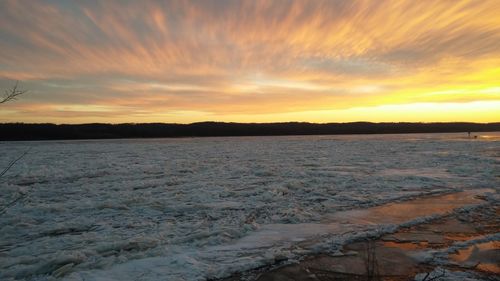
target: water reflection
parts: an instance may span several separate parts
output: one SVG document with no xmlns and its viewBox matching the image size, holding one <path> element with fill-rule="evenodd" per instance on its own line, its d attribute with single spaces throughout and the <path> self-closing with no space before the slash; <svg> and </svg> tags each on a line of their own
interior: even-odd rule
<svg viewBox="0 0 500 281">
<path fill-rule="evenodd" d="M 450 259 L 462 265 L 469 266 L 473 266 L 479 270 L 496 273 L 500 273 L 500 241 L 492 241 L 473 245 L 467 248 L 462 250 L 458 250 L 457 253 L 450 255 Z"/>
<path fill-rule="evenodd" d="M 348 211 L 335 213 L 332 217 L 333 220 L 361 224 L 398 224 L 410 221 L 416 218 L 447 213 L 457 208 L 482 202 L 483 201 L 476 196 L 492 190 L 486 189 L 479 189 L 475 190 L 470 190 L 446 195 L 442 195 L 426 198 L 421 198 L 405 202 L 392 203 L 372 208 Z"/>
</svg>

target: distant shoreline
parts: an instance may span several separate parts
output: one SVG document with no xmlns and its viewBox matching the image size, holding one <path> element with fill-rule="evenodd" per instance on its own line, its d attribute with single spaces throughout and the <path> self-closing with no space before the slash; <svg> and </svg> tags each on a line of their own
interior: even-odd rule
<svg viewBox="0 0 500 281">
<path fill-rule="evenodd" d="M 188 124 L 158 123 L 136 123 L 114 124 L 93 123 L 89 124 L 39 124 L 17 123 L 0 123 L 0 141 L 52 140 L 104 139 L 153 138 L 204 137 L 256 136 L 316 135 L 341 135 L 364 134 L 395 134 L 426 133 L 491 132 L 500 131 L 500 122 L 488 123 L 449 122 L 445 123 L 411 123 L 407 122 L 395 123 L 380 123 L 362 122 L 340 123 L 323 123 L 325 124 L 300 122 L 264 123 L 236 123 L 214 122 L 201 122 Z"/>
</svg>

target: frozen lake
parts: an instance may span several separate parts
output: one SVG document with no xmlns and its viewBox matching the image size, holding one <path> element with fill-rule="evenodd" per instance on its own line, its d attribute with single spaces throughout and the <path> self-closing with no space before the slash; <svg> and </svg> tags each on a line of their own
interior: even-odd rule
<svg viewBox="0 0 500 281">
<path fill-rule="evenodd" d="M 353 136 L 303 136 L 165 139 L 16 142 L 0 142 L 0 167 L 4 167 L 29 148 L 29 153 L 1 179 L 0 207 L 12 201 L 22 192 L 29 195 L 0 215 L 0 280 L 7 280 L 201 280 L 218 277 L 287 259 L 294 259 L 312 251 L 324 250 L 325 244 L 337 241 L 335 235 L 324 231 L 338 213 L 441 193 L 489 188 L 498 191 L 500 180 L 500 133 L 480 133 L 478 139 L 468 139 L 465 134 L 365 135 Z M 369 228 L 356 227 L 352 235 L 387 226 L 371 224 Z M 262 233 L 273 230 L 272 239 Z M 299 232 L 294 225 L 304 226 Z"/>
</svg>

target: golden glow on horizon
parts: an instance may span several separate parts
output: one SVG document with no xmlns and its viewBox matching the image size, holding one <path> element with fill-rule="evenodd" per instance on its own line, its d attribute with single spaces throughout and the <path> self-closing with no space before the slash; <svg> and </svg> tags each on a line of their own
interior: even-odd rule
<svg viewBox="0 0 500 281">
<path fill-rule="evenodd" d="M 185 1 L 126 3 L 114 1 L 68 3 L 64 1 L 0 1 L 0 86 L 7 89 L 14 80 L 22 80 L 22 86 L 31 92 L 17 101 L 3 105 L 0 109 L 0 122 L 43 122 L 66 123 L 99 122 L 174 122 L 187 123 L 207 120 L 241 122 L 308 121 L 312 122 L 387 121 L 394 122 L 405 121 L 420 122 L 447 121 L 500 122 L 500 1 L 343 1 L 339 0 L 323 1 Z"/>
</svg>

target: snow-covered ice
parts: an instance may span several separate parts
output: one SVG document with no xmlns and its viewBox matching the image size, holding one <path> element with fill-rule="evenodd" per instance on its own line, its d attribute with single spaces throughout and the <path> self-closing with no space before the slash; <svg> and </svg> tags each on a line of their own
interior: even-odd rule
<svg viewBox="0 0 500 281">
<path fill-rule="evenodd" d="M 19 162 L 1 179 L 0 205 L 4 206 L 22 193 L 29 195 L 0 216 L 0 280 L 50 280 L 54 279 L 81 280 L 203 280 L 209 277 L 223 277 L 232 273 L 272 263 L 279 259 L 300 257 L 302 243 L 312 236 L 322 243 L 318 237 L 334 232 L 332 221 L 342 211 L 365 208 L 427 195 L 483 188 L 499 189 L 500 134 L 489 133 L 490 138 L 466 139 L 463 134 L 343 136 L 308 136 L 121 140 L 10 142 L 0 143 L 0 167 L 4 167 L 30 147 L 28 155 Z M 357 227 L 355 232 L 373 230 L 377 225 L 370 224 L 369 228 Z"/>
<path fill-rule="evenodd" d="M 439 267 L 428 273 L 421 273 L 416 276 L 414 280 L 417 281 L 433 280 L 436 281 L 458 281 L 456 280 L 465 281 L 488 281 L 492 279 L 488 278 L 483 278 L 471 272 L 457 271 L 452 271 Z"/>
</svg>

